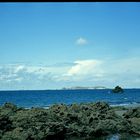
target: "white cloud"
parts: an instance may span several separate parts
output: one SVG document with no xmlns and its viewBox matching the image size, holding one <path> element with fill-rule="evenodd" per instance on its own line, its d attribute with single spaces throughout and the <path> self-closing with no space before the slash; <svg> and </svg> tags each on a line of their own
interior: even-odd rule
<svg viewBox="0 0 140 140">
<path fill-rule="evenodd" d="M 73 62 L 76 64 L 70 68 L 67 74 L 68 75 L 72 76 L 73 75 L 84 75 L 92 73 L 97 73 L 102 72 L 98 69 L 102 62 L 98 60 L 81 60 Z"/>
<path fill-rule="evenodd" d="M 63 73 L 64 73 L 68 66 L 61 67 L 55 66 L 57 67 L 53 66 L 52 67 L 42 66 L 37 66 L 29 65 L 10 64 L 6 65 L 0 66 L 0 82 L 11 82 L 18 81 L 16 82 L 25 81 L 33 81 L 33 79 L 43 81 L 41 80 L 53 79 L 57 79 L 54 77 L 57 77 L 61 75 Z"/>
<path fill-rule="evenodd" d="M 12 79 L 8 78 L 7 80 L 5 80 L 6 83 L 15 82 L 20 82 L 24 79 L 21 77 L 17 77 Z"/>
<path fill-rule="evenodd" d="M 27 68 L 26 66 L 26 71 L 27 73 L 31 73 L 35 74 L 44 75 L 48 73 L 49 72 L 47 67 L 41 66 L 28 66 Z"/>
<path fill-rule="evenodd" d="M 125 86 L 123 87 L 139 87 L 140 83 L 140 62 L 140 58 L 127 58 L 125 59 L 115 60 L 109 59 L 111 60 L 103 60 L 105 61 L 99 60 L 93 60 L 95 59 L 87 60 L 83 60 L 75 61 L 73 65 L 68 69 L 66 73 L 65 73 L 60 76 L 58 76 L 56 80 L 61 82 L 65 82 L 72 81 L 73 83 L 80 82 L 78 83 L 84 82 L 85 84 L 88 83 L 90 84 L 91 82 L 94 86 L 95 83 L 98 83 L 98 85 L 108 86 L 112 87 L 116 85 L 117 84 L 121 84 Z"/>
<path fill-rule="evenodd" d="M 81 37 L 77 39 L 76 42 L 77 45 L 86 45 L 88 43 L 86 39 Z"/>
<path fill-rule="evenodd" d="M 135 87 L 140 85 L 140 58 L 128 58 L 124 59 L 116 60 L 109 59 L 111 60 L 98 60 L 94 59 L 80 60 L 75 61 L 70 63 L 70 65 L 56 65 L 58 66 L 53 65 L 49 66 L 37 65 L 25 65 L 21 64 L 13 65 L 1 65 L 0 68 L 0 89 L 5 86 L 6 89 L 8 85 L 11 87 L 16 89 L 16 87 L 20 86 L 24 86 L 30 88 L 41 87 L 39 88 L 44 87 L 49 88 L 49 85 L 56 86 L 61 85 L 65 86 L 66 83 L 71 83 L 76 86 L 78 84 L 79 86 L 82 82 L 82 86 L 90 84 L 94 86 L 96 84 L 106 86 L 114 86 L 117 84 L 122 84 L 126 87 Z"/>
<path fill-rule="evenodd" d="M 62 74 L 61 76 L 57 78 L 58 82 L 59 80 L 62 81 L 79 81 L 86 80 L 91 81 L 91 79 L 99 78 L 102 77 L 103 73 L 104 73 L 102 69 L 101 70 L 101 66 L 103 62 L 103 61 L 91 59 L 92 60 L 79 60 L 74 62 L 73 64 L 74 65 L 70 67 L 66 72 L 67 73 Z"/>
<path fill-rule="evenodd" d="M 16 73 L 24 69 L 26 67 L 23 65 L 19 65 L 15 67 L 15 73 Z"/>
</svg>

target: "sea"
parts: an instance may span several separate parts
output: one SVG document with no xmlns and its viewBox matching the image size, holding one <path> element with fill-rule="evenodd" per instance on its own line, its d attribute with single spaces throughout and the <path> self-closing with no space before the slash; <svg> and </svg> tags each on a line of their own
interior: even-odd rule
<svg viewBox="0 0 140 140">
<path fill-rule="evenodd" d="M 124 92 L 122 93 L 112 93 L 111 89 L 84 89 L 80 90 L 75 89 L 77 90 L 26 90 L 6 91 L 0 91 L 0 105 L 2 105 L 7 102 L 8 102 L 12 103 L 20 107 L 28 108 L 35 107 L 40 107 L 47 108 L 52 105 L 55 104 L 65 104 L 69 105 L 75 103 L 89 103 L 93 102 L 104 101 L 108 103 L 112 106 L 135 106 L 140 105 L 140 89 L 124 89 Z"/>
<path fill-rule="evenodd" d="M 94 102 L 103 101 L 107 102 L 109 105 L 114 106 L 129 106 L 127 107 L 136 106 L 140 106 L 140 89 L 124 89 L 124 92 L 122 93 L 112 93 L 111 89 L 90 89 L 86 90 L 81 89 L 83 90 L 26 90 L 6 91 L 0 91 L 0 105 L 2 105 L 8 102 L 12 103 L 20 107 L 28 108 L 37 107 L 49 108 L 49 106 L 56 104 L 65 104 L 69 105 L 75 103 L 79 103 L 77 104 L 84 103 L 90 103 Z M 101 139 L 97 138 L 97 140 L 140 140 L 140 137 L 128 136 L 128 134 L 123 136 L 124 135 L 117 134 L 113 134 L 108 136 L 100 138 Z M 82 140 L 80 139 L 73 139 L 76 140 Z"/>
</svg>

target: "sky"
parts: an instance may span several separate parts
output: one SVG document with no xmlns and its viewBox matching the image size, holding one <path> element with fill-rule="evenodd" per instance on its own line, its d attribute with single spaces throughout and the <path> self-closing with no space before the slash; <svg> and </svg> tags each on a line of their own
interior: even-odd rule
<svg viewBox="0 0 140 140">
<path fill-rule="evenodd" d="M 78 2 L 45 2 L 17 3 L 11 2 L 13 3 L 0 3 L 0 90 L 18 90 L 25 89 L 29 90 L 34 89 L 60 89 L 64 87 L 87 86 L 104 86 L 112 89 L 114 86 L 119 85 L 125 88 L 140 88 L 140 3 L 136 2 Z"/>
</svg>

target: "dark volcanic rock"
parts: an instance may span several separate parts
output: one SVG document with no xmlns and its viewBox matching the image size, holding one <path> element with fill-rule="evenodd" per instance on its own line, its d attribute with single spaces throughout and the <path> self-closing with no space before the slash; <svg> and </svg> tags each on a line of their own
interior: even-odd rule
<svg viewBox="0 0 140 140">
<path fill-rule="evenodd" d="M 140 107 L 136 107 L 138 108 L 133 108 L 129 109 L 125 114 L 124 112 L 124 117 L 127 118 L 134 118 L 135 117 L 140 118 Z"/>
<path fill-rule="evenodd" d="M 114 93 L 123 93 L 124 91 L 120 86 L 116 86 L 112 91 Z"/>
<path fill-rule="evenodd" d="M 129 121 L 130 126 L 131 126 L 129 131 L 131 131 L 129 132 L 135 134 L 140 135 L 140 107 L 136 107 L 138 108 L 133 108 L 129 109 L 125 114 L 124 112 L 124 119 L 125 117 L 128 123 Z"/>
<path fill-rule="evenodd" d="M 5 140 L 61 140 L 68 139 L 74 137 L 84 138 L 93 137 L 98 137 L 115 133 L 129 133 L 134 134 L 140 136 L 140 112 L 139 108 L 129 110 L 129 111 L 124 114 L 124 117 L 119 116 L 115 113 L 114 109 L 104 102 L 95 102 L 97 103 L 77 104 L 73 104 L 69 106 L 62 104 L 52 106 L 48 109 L 39 108 L 35 108 L 27 109 L 19 108 L 13 104 L 7 103 L 3 106 L 0 107 L 0 139 Z"/>
</svg>

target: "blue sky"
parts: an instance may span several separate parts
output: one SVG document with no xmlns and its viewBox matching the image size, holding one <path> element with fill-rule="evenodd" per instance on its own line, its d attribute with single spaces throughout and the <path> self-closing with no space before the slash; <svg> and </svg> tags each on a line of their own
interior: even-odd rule
<svg viewBox="0 0 140 140">
<path fill-rule="evenodd" d="M 93 86 L 102 85 L 108 87 L 113 87 L 117 85 L 120 85 L 127 88 L 136 87 L 140 87 L 140 25 L 140 3 L 134 2 L 116 3 L 118 2 L 108 2 L 104 3 L 99 2 L 83 3 L 75 2 L 71 3 L 61 2 L 57 3 L 0 3 L 0 89 L 51 89 L 75 86 Z"/>
</svg>

